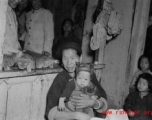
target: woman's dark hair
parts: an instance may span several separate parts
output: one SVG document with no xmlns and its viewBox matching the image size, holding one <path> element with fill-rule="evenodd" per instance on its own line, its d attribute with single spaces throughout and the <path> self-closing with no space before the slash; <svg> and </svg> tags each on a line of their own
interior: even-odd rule
<svg viewBox="0 0 152 120">
<path fill-rule="evenodd" d="M 61 25 L 61 34 L 64 35 L 64 26 L 68 21 L 73 28 L 74 25 L 74 21 L 73 23 L 72 19 L 68 18 L 66 19 L 64 19 Z M 71 30 L 71 32 L 72 32 L 72 31 Z"/>
<path fill-rule="evenodd" d="M 149 69 L 150 67 L 150 61 L 149 57 L 145 55 L 141 55 L 139 58 L 138 63 L 138 68 L 141 70 L 140 64 L 142 59 L 145 58 L 147 58 L 149 65 Z"/>
<path fill-rule="evenodd" d="M 143 73 L 139 75 L 135 84 L 137 88 L 137 85 L 139 81 L 141 78 L 146 80 L 148 82 L 148 86 L 149 92 L 151 92 L 152 94 L 152 75 L 148 73 Z"/>
</svg>

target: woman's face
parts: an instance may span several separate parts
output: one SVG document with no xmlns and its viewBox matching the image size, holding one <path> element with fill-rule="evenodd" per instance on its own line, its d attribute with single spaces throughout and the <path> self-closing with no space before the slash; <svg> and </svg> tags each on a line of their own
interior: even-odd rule
<svg viewBox="0 0 152 120">
<path fill-rule="evenodd" d="M 76 68 L 76 62 L 80 62 L 80 58 L 77 54 L 77 51 L 73 49 L 65 49 L 64 51 L 63 49 L 62 56 L 62 62 L 65 69 L 70 73 L 74 73 Z"/>
<path fill-rule="evenodd" d="M 145 71 L 149 69 L 149 63 L 147 58 L 142 58 L 141 63 L 140 61 L 140 66 L 142 71 Z"/>
<path fill-rule="evenodd" d="M 21 2 L 23 1 L 21 0 L 9 0 L 8 3 L 11 8 L 16 8 L 17 5 Z"/>
<path fill-rule="evenodd" d="M 64 25 L 63 28 L 65 33 L 66 32 L 71 32 L 72 31 L 72 27 L 71 23 L 67 21 Z"/>
<path fill-rule="evenodd" d="M 28 0 L 22 0 L 19 4 L 19 10 L 23 10 L 27 7 L 28 3 Z"/>
<path fill-rule="evenodd" d="M 34 10 L 37 10 L 41 8 L 42 6 L 41 0 L 32 0 L 32 6 Z"/>
</svg>

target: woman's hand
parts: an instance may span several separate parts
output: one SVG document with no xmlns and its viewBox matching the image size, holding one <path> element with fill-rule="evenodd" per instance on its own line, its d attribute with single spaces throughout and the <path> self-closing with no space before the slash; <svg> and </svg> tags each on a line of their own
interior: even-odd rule
<svg viewBox="0 0 152 120">
<path fill-rule="evenodd" d="M 76 108 L 80 108 L 93 107 L 95 103 L 96 100 L 91 99 L 89 95 L 83 94 L 80 95 L 82 96 L 74 96 L 69 99 L 71 100 L 72 104 L 76 106 Z"/>
<path fill-rule="evenodd" d="M 128 116 L 132 117 L 136 115 L 135 114 L 133 111 L 129 110 Z"/>
<path fill-rule="evenodd" d="M 41 53 L 49 57 L 53 57 L 52 56 L 49 52 L 44 51 Z"/>
</svg>

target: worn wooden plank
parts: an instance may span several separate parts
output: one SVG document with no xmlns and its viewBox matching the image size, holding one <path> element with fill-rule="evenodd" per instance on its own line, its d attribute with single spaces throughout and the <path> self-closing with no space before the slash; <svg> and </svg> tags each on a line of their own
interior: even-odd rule
<svg viewBox="0 0 152 120">
<path fill-rule="evenodd" d="M 42 87 L 40 88 L 42 88 L 41 101 L 40 113 L 38 119 L 39 120 L 44 120 L 45 118 L 44 119 L 46 104 L 46 97 L 49 89 L 52 84 L 53 81 L 57 74 L 46 74 L 48 75 L 43 75 L 42 79 L 43 79 L 42 83 Z"/>
<path fill-rule="evenodd" d="M 6 120 L 30 120 L 30 116 L 31 112 L 30 108 L 32 107 L 30 105 L 31 101 L 31 84 L 29 83 L 22 83 L 24 84 L 11 85 L 8 91 L 7 109 L 6 118 Z"/>
<path fill-rule="evenodd" d="M 0 79 L 6 78 L 4 79 L 8 78 L 12 78 L 15 77 L 13 78 L 20 77 L 24 77 L 29 76 L 40 75 L 45 74 L 58 73 L 62 71 L 63 70 L 60 66 L 60 68 L 48 69 L 49 68 L 43 69 L 32 70 L 32 72 L 28 72 L 25 70 L 17 70 L 2 72 L 0 72 Z"/>
<path fill-rule="evenodd" d="M 96 9 L 96 8 L 98 4 L 98 0 L 88 0 L 88 4 L 87 8 L 86 17 L 84 24 L 83 36 L 82 41 L 82 62 L 84 63 L 88 63 L 93 62 L 93 56 L 91 55 L 90 42 L 90 35 L 92 31 L 93 22 L 92 19 L 93 14 Z"/>
<path fill-rule="evenodd" d="M 0 84 L 0 120 L 5 120 L 6 114 L 6 108 L 7 104 L 6 106 L 7 102 L 7 85 L 3 80 Z"/>
<path fill-rule="evenodd" d="M 5 79 L 9 78 L 24 77 L 38 75 L 49 74 L 54 73 L 58 73 L 62 71 L 63 69 L 60 67 L 51 69 L 47 68 L 43 69 L 31 70 L 33 71 L 28 73 L 26 70 L 17 70 L 4 72 L 0 72 L 0 79 L 4 79 L 5 77 Z M 94 64 L 94 69 L 101 69 L 105 67 L 105 64 Z"/>
<path fill-rule="evenodd" d="M 42 88 L 42 78 L 40 75 L 32 84 L 32 91 L 30 92 L 32 92 L 30 105 L 31 109 L 30 116 L 30 120 L 38 120 L 38 119 L 40 112 L 41 102 Z"/>
<path fill-rule="evenodd" d="M 39 78 L 39 76 L 42 76 L 40 75 L 36 76 L 31 76 L 23 77 L 13 78 L 5 79 L 5 81 L 8 85 L 12 85 L 24 83 L 31 83 L 35 81 L 35 80 Z"/>
<path fill-rule="evenodd" d="M 5 120 L 45 120 L 44 116 L 45 112 L 46 102 L 46 98 L 48 90 L 50 87 L 54 79 L 57 74 L 48 74 L 46 75 L 32 76 L 16 78 L 5 79 L 1 79 L 0 84 L 0 95 L 2 91 L 3 93 L 4 91 L 3 97 L 2 95 L 3 99 L 0 99 L 0 112 L 3 113 L 0 117 L 1 118 L 6 116 L 7 117 L 1 120 Z M 9 87 L 8 94 L 7 96 L 7 83 Z M 6 102 L 8 104 L 3 104 Z M 6 87 L 6 90 L 3 88 Z M 6 105 L 7 107 L 7 112 L 6 109 Z M 2 85 L 4 84 L 5 82 L 5 85 Z"/>
<path fill-rule="evenodd" d="M 121 33 L 121 34 L 112 40 L 106 45 L 104 59 L 104 64 L 106 64 L 106 66 L 102 73 L 101 74 L 102 78 L 101 80 L 101 84 L 105 90 L 107 94 L 108 98 L 108 101 L 109 107 L 114 108 L 118 108 L 122 107 L 123 103 L 123 98 L 126 97 L 124 93 L 124 84 L 123 84 L 126 79 L 126 71 L 127 63 L 128 51 L 130 43 L 131 39 L 130 41 L 131 36 L 132 24 L 134 9 L 134 4 L 135 0 L 112 0 L 112 5 L 114 9 L 115 10 L 123 15 L 123 20 L 124 28 Z"/>
<path fill-rule="evenodd" d="M 2 69 L 2 65 L 3 57 L 2 50 L 4 39 L 5 28 L 6 22 L 6 13 L 8 0 L 0 0 L 0 72 Z"/>
</svg>

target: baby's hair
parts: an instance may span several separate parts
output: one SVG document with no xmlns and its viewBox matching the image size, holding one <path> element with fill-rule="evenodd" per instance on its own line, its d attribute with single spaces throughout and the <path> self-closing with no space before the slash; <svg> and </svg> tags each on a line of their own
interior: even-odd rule
<svg viewBox="0 0 152 120">
<path fill-rule="evenodd" d="M 138 68 L 141 70 L 140 64 L 142 59 L 145 58 L 147 58 L 149 65 L 149 69 L 150 67 L 150 61 L 149 57 L 145 55 L 141 55 L 139 58 L 138 63 Z"/>
<path fill-rule="evenodd" d="M 74 21 L 73 23 L 72 19 L 68 18 L 66 19 L 64 19 L 61 25 L 61 34 L 64 35 L 64 28 L 63 28 L 66 23 L 69 22 L 72 27 L 74 26 Z"/>
<path fill-rule="evenodd" d="M 140 78 L 144 79 L 148 82 L 148 86 L 149 92 L 151 92 L 152 94 L 152 75 L 148 73 L 142 73 L 142 75 L 141 73 L 137 79 L 136 84 L 136 88 L 138 83 L 140 79 Z"/>
</svg>

